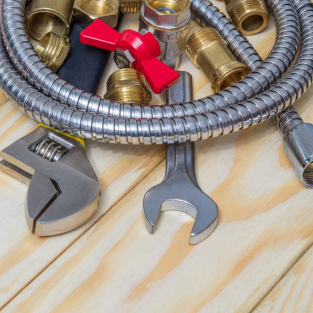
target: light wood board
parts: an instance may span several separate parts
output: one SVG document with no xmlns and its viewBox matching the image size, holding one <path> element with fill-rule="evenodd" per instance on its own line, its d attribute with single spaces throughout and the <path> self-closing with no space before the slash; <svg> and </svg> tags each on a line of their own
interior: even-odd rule
<svg viewBox="0 0 313 313">
<path fill-rule="evenodd" d="M 279 312 L 292 313 L 304 313 L 313 312 L 313 247 L 311 247 L 298 261 L 282 279 L 266 297 L 256 309 L 253 313 L 275 313 Z"/>
<path fill-rule="evenodd" d="M 0 171 L 0 189 L 2 218 L 0 222 L 0 305 L 4 307 L 3 312 L 249 312 L 258 305 L 288 270 L 312 244 L 312 230 L 313 214 L 311 209 L 312 191 L 304 188 L 299 181 L 283 151 L 281 137 L 272 122 L 272 120 L 240 133 L 196 143 L 196 166 L 199 184 L 205 193 L 209 194 L 219 206 L 219 223 L 214 233 L 202 243 L 192 247 L 187 243 L 194 219 L 180 212 L 166 212 L 162 214 L 156 233 L 151 236 L 145 229 L 142 212 L 142 198 L 148 189 L 163 179 L 165 168 L 165 152 L 163 146 L 133 146 L 113 145 L 87 141 L 86 151 L 100 181 L 102 196 L 98 212 L 87 224 L 69 233 L 53 237 L 39 238 L 29 233 L 25 221 L 23 207 L 27 186 Z M 35 128 L 36 124 L 14 107 L 10 101 L 0 106 L 0 150 Z M 195 99 L 211 94 L 210 84 L 204 74 L 184 55 L 182 70 L 190 71 L 194 77 Z M 248 38 L 264 58 L 273 46 L 275 36 L 274 26 L 272 21 L 264 33 Z M 309 90 L 298 104 L 305 120 L 313 122 L 313 110 L 309 107 L 313 97 L 313 90 Z M 134 16 L 126 16 L 124 24 L 135 27 Z M 199 27 L 193 22 L 192 31 Z M 156 97 L 154 103 L 160 103 L 161 99 Z"/>
</svg>

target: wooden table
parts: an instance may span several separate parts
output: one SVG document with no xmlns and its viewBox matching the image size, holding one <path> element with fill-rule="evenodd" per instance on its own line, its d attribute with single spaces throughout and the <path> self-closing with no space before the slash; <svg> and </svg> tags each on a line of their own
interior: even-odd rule
<svg viewBox="0 0 313 313">
<path fill-rule="evenodd" d="M 236 312 L 313 312 L 313 247 L 313 191 L 302 186 L 283 150 L 281 136 L 271 120 L 242 132 L 196 143 L 196 169 L 199 185 L 219 206 L 219 219 L 217 227 L 213 234 L 200 244 L 194 246 L 187 244 L 194 219 L 185 214 L 173 211 L 162 213 L 158 227 L 154 235 L 150 235 L 145 228 L 143 217 L 142 199 L 148 189 L 162 180 L 165 172 L 165 146 L 145 146 L 117 145 L 87 141 L 86 151 L 99 179 L 102 193 L 99 209 L 93 218 L 80 228 L 62 235 L 40 238 L 30 233 L 27 227 L 24 214 L 24 204 L 27 186 L 15 179 L 0 171 L 1 218 L 0 223 L 0 304 L 4 312 L 85 312 L 166 312 L 170 313 L 195 312 L 223 313 Z M 0 150 L 34 129 L 37 125 L 2 95 L 0 102 Z M 181 69 L 190 71 L 194 77 L 195 99 L 212 93 L 209 82 L 202 72 L 184 55 Z M 272 20 L 265 31 L 249 38 L 262 57 L 266 57 L 275 41 L 275 28 Z M 296 104 L 304 120 L 313 123 L 312 87 Z M 123 27 L 130 26 L 135 29 L 138 25 L 135 16 L 125 16 Z M 153 104 L 162 103 L 162 97 L 154 97 Z M 193 21 L 190 33 L 200 27 Z M 108 72 L 116 70 L 112 64 Z M 221 2 L 215 1 L 220 8 Z"/>
</svg>

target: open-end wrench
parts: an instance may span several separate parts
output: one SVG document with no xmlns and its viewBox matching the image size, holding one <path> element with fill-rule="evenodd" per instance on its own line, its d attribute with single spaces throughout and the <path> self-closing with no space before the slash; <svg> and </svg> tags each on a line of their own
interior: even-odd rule
<svg viewBox="0 0 313 313">
<path fill-rule="evenodd" d="M 179 210 L 188 214 L 195 218 L 195 222 L 192 229 L 190 239 L 190 244 L 197 244 L 206 238 L 216 227 L 218 211 L 217 206 L 213 200 L 201 191 L 196 179 L 195 170 L 194 143 L 190 141 L 183 143 L 167 144 L 166 174 L 162 183 L 151 188 L 146 194 L 144 198 L 144 213 L 146 226 L 150 234 L 154 232 L 161 211 L 172 210 Z M 192 78 L 190 74 L 185 72 L 180 72 L 180 82 L 168 91 L 167 98 L 167 104 L 182 102 L 186 102 L 192 100 Z M 173 201 L 177 202 L 175 206 L 164 205 L 168 201 Z M 185 89 L 188 85 L 188 90 Z M 179 99 L 183 96 L 184 99 Z"/>
</svg>

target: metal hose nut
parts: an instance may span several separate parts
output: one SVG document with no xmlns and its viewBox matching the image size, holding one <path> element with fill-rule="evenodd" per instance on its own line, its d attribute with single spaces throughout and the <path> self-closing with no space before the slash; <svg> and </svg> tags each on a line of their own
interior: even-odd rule
<svg viewBox="0 0 313 313">
<path fill-rule="evenodd" d="M 224 0 L 226 6 L 226 10 L 229 16 L 236 27 L 245 35 L 251 35 L 256 34 L 262 31 L 266 26 L 269 20 L 270 15 L 267 9 L 266 5 L 263 0 Z"/>
<path fill-rule="evenodd" d="M 121 0 L 121 3 L 120 8 L 121 12 L 125 14 L 128 13 L 139 13 L 142 4 L 142 0 Z"/>
<path fill-rule="evenodd" d="M 73 13 L 73 17 L 74 21 L 82 27 L 85 28 L 91 24 L 94 20 L 99 19 L 107 24 L 112 27 L 116 27 L 118 21 L 120 4 L 120 0 L 75 0 L 74 4 Z"/>
<path fill-rule="evenodd" d="M 286 153 L 303 185 L 309 188 L 313 188 L 313 124 L 304 123 L 302 119 L 292 106 L 291 106 L 274 117 L 274 121 L 283 134 L 284 139 L 283 146 Z"/>
<path fill-rule="evenodd" d="M 59 69 L 64 62 L 70 50 L 69 38 L 65 37 L 66 36 L 61 37 L 53 32 L 49 32 L 39 42 L 36 47 L 35 50 L 43 61 L 55 72 Z"/>
<path fill-rule="evenodd" d="M 178 68 L 181 62 L 183 52 L 185 49 L 187 34 L 190 24 L 191 13 L 190 10 L 190 0 L 144 0 L 140 12 L 139 27 L 139 31 L 143 33 L 147 32 L 151 32 L 156 38 L 159 41 L 161 49 L 161 61 L 174 69 Z"/>
<path fill-rule="evenodd" d="M 238 61 L 229 50 L 225 42 L 218 32 L 214 28 L 206 27 L 194 33 L 187 42 L 187 46 L 186 48 L 187 54 L 196 66 L 202 69 L 206 75 L 210 80 L 212 84 L 212 88 L 215 93 L 233 85 L 244 78 L 244 77 L 251 72 L 248 66 Z"/>
<path fill-rule="evenodd" d="M 116 71 L 109 76 L 107 83 L 107 94 L 103 97 L 112 101 L 118 101 L 124 103 L 134 103 L 144 105 L 148 105 L 151 99 L 151 95 L 150 91 L 146 88 L 146 81 L 142 73 L 134 69 L 130 68 L 125 68 Z"/>
<path fill-rule="evenodd" d="M 72 15 L 74 0 L 33 0 L 26 14 L 26 20 L 27 34 L 34 39 L 39 40 L 46 34 L 50 32 L 53 32 L 60 36 L 64 36 L 68 34 Z"/>
</svg>

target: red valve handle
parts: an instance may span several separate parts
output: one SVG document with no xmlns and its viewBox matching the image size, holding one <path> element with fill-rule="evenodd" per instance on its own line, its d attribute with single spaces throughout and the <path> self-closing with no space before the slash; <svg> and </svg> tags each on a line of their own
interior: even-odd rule
<svg viewBox="0 0 313 313">
<path fill-rule="evenodd" d="M 97 20 L 80 33 L 80 41 L 83 43 L 114 52 L 118 47 L 122 50 L 128 50 L 134 59 L 133 66 L 136 70 L 141 70 L 152 90 L 157 94 L 161 93 L 178 82 L 179 78 L 179 74 L 175 71 L 159 60 L 157 58 L 161 53 L 160 47 L 156 39 L 150 32 L 143 35 L 133 30 L 126 30 L 121 33 L 118 32 L 100 20 Z"/>
</svg>

